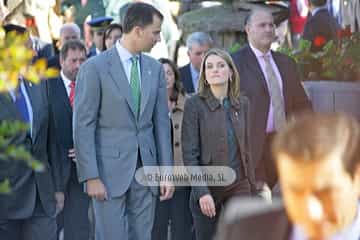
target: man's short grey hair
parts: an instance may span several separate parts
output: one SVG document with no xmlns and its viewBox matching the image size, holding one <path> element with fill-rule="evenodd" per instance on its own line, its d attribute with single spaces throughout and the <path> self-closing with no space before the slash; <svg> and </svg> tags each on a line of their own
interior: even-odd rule
<svg viewBox="0 0 360 240">
<path fill-rule="evenodd" d="M 81 33 L 81 31 L 78 25 L 74 23 L 65 23 L 60 29 L 60 36 L 62 35 L 65 29 L 72 29 L 77 34 L 79 39 L 80 39 Z"/>
<path fill-rule="evenodd" d="M 195 43 L 200 45 L 204 45 L 208 44 L 208 45 L 212 46 L 213 42 L 213 41 L 209 34 L 208 34 L 204 32 L 195 32 L 191 34 L 190 34 L 187 39 L 186 44 L 187 48 L 189 49 L 193 48 L 192 47 Z"/>
</svg>

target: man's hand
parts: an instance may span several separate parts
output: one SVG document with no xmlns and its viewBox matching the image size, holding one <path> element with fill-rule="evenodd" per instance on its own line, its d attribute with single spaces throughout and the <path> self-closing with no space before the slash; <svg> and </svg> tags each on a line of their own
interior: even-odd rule
<svg viewBox="0 0 360 240">
<path fill-rule="evenodd" d="M 97 178 L 95 179 L 93 179 L 87 180 L 86 185 L 86 190 L 89 197 L 94 198 L 99 201 L 107 200 L 108 198 L 107 192 L 105 187 L 101 180 Z"/>
<path fill-rule="evenodd" d="M 63 210 L 64 206 L 64 193 L 62 192 L 55 192 L 56 206 L 56 214 L 60 213 Z"/>
<path fill-rule="evenodd" d="M 201 211 L 204 215 L 209 217 L 211 218 L 216 216 L 216 211 L 215 204 L 213 198 L 210 194 L 207 194 L 203 196 L 199 199 L 199 203 L 201 210 Z"/>
<path fill-rule="evenodd" d="M 160 184 L 160 201 L 162 201 L 167 200 L 172 198 L 175 188 L 172 182 L 166 181 L 161 181 Z"/>
<path fill-rule="evenodd" d="M 76 158 L 75 149 L 73 148 L 71 149 L 69 149 L 68 153 L 68 157 L 72 159 L 72 161 L 76 162 Z"/>
</svg>

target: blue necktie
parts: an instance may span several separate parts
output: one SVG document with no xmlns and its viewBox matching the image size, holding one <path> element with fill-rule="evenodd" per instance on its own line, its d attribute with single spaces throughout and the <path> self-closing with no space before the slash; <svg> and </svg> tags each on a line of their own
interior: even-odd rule
<svg viewBox="0 0 360 240">
<path fill-rule="evenodd" d="M 24 94 L 22 88 L 21 90 L 21 86 L 19 86 L 15 91 L 15 99 L 14 103 L 15 103 L 17 109 L 21 116 L 23 121 L 26 123 L 30 123 L 29 115 L 29 111 L 27 106 Z"/>
</svg>

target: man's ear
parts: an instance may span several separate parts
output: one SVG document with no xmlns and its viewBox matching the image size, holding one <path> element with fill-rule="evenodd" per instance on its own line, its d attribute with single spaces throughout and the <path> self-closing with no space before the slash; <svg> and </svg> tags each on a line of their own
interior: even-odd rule
<svg viewBox="0 0 360 240">
<path fill-rule="evenodd" d="M 137 37 L 141 37 L 143 32 L 143 29 L 139 26 L 135 26 L 132 31 L 134 31 Z"/>
<path fill-rule="evenodd" d="M 359 188 L 358 187 L 359 191 L 359 195 L 360 193 L 360 164 L 357 164 L 355 167 L 355 169 L 353 175 L 353 183 L 356 184 Z"/>
<path fill-rule="evenodd" d="M 245 31 L 248 36 L 249 33 L 249 25 L 247 23 L 245 26 Z"/>
</svg>

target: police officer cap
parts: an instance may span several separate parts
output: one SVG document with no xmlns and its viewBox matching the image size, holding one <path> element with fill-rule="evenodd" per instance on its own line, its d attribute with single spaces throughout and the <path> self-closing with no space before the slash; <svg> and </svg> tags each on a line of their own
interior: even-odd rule
<svg viewBox="0 0 360 240">
<path fill-rule="evenodd" d="M 98 17 L 86 22 L 92 27 L 90 28 L 94 31 L 104 31 L 107 27 L 113 20 L 113 18 L 111 17 Z"/>
</svg>

